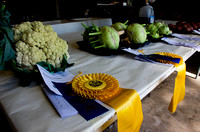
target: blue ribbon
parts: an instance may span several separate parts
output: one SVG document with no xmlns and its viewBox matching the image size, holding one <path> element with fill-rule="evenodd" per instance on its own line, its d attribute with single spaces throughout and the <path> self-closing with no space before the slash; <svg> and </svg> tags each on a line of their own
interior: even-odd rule
<svg viewBox="0 0 200 132">
<path fill-rule="evenodd" d="M 153 60 L 153 61 L 157 61 L 157 59 L 159 59 L 167 61 L 171 61 L 175 63 L 179 63 L 180 62 L 180 58 L 175 58 L 168 56 L 156 54 L 144 55 L 141 54 L 136 56 L 150 62 Z"/>
<path fill-rule="evenodd" d="M 86 99 L 79 96 L 75 95 L 75 93 L 73 93 L 71 84 L 61 83 L 52 82 L 55 86 L 61 93 L 66 100 L 76 109 L 81 116 L 87 120 L 87 121 L 96 117 L 108 111 L 109 110 L 95 101 L 96 100 L 90 99 Z"/>
</svg>

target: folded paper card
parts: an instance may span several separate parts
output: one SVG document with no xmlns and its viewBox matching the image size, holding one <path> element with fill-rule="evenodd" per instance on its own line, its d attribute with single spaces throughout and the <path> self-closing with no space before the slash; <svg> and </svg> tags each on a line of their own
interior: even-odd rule
<svg viewBox="0 0 200 132">
<path fill-rule="evenodd" d="M 49 89 L 46 85 L 47 84 L 43 84 L 41 85 L 44 91 L 48 97 L 49 99 L 52 103 L 58 112 L 61 117 L 64 118 L 65 118 L 78 114 L 78 112 L 64 97 L 56 94 Z"/>
<path fill-rule="evenodd" d="M 171 35 L 178 38 L 183 39 L 191 40 L 200 41 L 200 36 L 199 35 L 189 34 L 182 34 L 175 33 L 171 34 Z"/>
<path fill-rule="evenodd" d="M 196 34 L 200 35 L 200 31 L 198 30 L 193 30 L 193 33 Z"/>
<path fill-rule="evenodd" d="M 160 40 L 162 40 L 168 43 L 169 44 L 173 45 L 180 46 L 190 47 L 196 49 L 198 51 L 200 51 L 200 41 L 192 40 L 185 39 L 181 38 L 176 38 L 168 37 L 164 37 Z"/>
</svg>

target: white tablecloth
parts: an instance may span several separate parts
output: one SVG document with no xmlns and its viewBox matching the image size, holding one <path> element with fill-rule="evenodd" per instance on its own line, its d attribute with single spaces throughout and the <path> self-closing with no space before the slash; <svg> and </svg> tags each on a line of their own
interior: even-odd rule
<svg viewBox="0 0 200 132">
<path fill-rule="evenodd" d="M 85 131 L 87 132 L 94 131 L 101 126 L 108 120 L 115 115 L 115 111 L 111 107 L 106 106 L 110 111 L 92 120 L 87 121 L 78 114 L 74 116 L 67 118 L 60 118 L 60 117 L 49 100 L 48 99 L 40 86 L 33 82 L 30 86 L 26 87 L 22 87 L 18 86 L 18 79 L 13 75 L 12 71 L 0 71 L 0 103 L 6 114 L 11 123 L 17 131 L 22 132 L 76 132 Z M 70 56 L 69 63 L 75 63 L 75 65 L 69 68 L 68 67 L 68 71 L 75 75 L 81 70 L 83 74 L 94 73 L 106 73 L 111 75 L 115 77 L 120 83 L 120 87 L 124 88 L 135 89 L 139 94 L 142 99 L 160 83 L 160 82 L 174 71 L 174 68 L 167 66 L 154 64 L 147 62 L 142 62 L 134 59 L 134 55 L 127 53 L 121 55 L 105 56 L 99 56 L 88 53 L 84 51 L 79 50 L 76 44 L 77 41 L 82 40 L 82 31 L 78 32 L 66 33 L 59 34 L 60 37 L 68 42 L 69 46 L 69 50 Z M 169 52 L 177 54 L 181 56 L 186 59 L 192 55 L 195 51 L 194 49 L 190 48 L 173 46 L 160 42 L 156 43 L 152 43 L 142 48 L 146 54 L 150 53 L 159 52 Z"/>
</svg>

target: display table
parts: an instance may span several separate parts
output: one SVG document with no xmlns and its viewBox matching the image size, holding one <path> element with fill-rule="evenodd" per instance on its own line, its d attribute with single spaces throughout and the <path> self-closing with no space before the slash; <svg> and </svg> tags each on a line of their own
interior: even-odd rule
<svg viewBox="0 0 200 132">
<path fill-rule="evenodd" d="M 40 85 L 39 85 L 34 82 L 28 87 L 22 87 L 17 85 L 19 81 L 14 75 L 12 71 L 0 71 L 0 102 L 1 106 L 9 120 L 11 124 L 16 131 L 23 132 L 66 132 L 78 132 L 82 131 L 86 132 L 97 131 L 102 131 L 107 125 L 103 125 L 109 121 L 111 124 L 115 119 L 116 121 L 115 110 L 108 106 L 104 104 L 103 105 L 110 110 L 109 111 L 89 121 L 87 121 L 82 117 L 78 114 L 67 118 L 61 118 L 45 94 Z M 70 25 L 64 24 L 53 25 L 54 30 L 58 33 L 59 37 L 67 41 L 69 45 L 69 52 L 70 56 L 69 63 L 75 63 L 75 65 L 69 68 L 68 67 L 68 71 L 75 75 L 81 70 L 83 74 L 94 73 L 104 73 L 109 74 L 116 78 L 119 82 L 121 88 L 134 89 L 139 93 L 141 100 L 148 94 L 159 84 L 172 73 L 176 69 L 171 66 L 162 65 L 139 61 L 134 59 L 134 55 L 127 53 L 122 54 L 118 55 L 106 56 L 100 56 L 94 55 L 84 51 L 81 51 L 76 43 L 78 41 L 82 40 L 83 27 L 78 30 L 77 26 L 81 27 L 79 22 Z M 176 54 L 182 56 L 184 60 L 188 59 L 195 51 L 194 49 L 185 47 L 168 45 L 168 44 L 161 42 L 155 42 L 157 43 L 152 43 L 142 48 L 146 54 L 158 52 L 168 52 Z M 70 32 L 69 27 L 72 28 L 71 25 L 75 26 L 77 30 L 73 32 Z M 112 24 L 108 22 L 107 25 Z M 108 120 L 112 118 L 112 121 Z"/>
</svg>

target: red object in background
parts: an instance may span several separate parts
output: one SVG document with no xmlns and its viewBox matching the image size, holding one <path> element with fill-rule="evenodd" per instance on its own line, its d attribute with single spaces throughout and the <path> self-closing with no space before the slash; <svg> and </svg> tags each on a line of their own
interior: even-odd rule
<svg viewBox="0 0 200 132">
<path fill-rule="evenodd" d="M 172 30 L 173 32 L 184 33 L 190 33 L 195 29 L 196 30 L 200 28 L 200 23 L 196 22 L 188 22 L 178 21 L 175 25 L 171 24 L 168 24 L 168 25 L 171 31 Z"/>
</svg>

